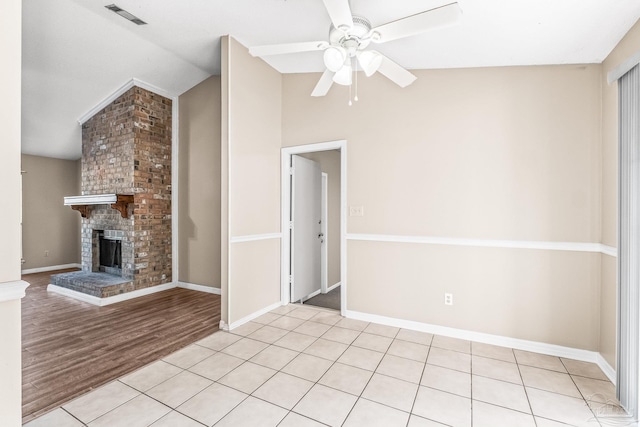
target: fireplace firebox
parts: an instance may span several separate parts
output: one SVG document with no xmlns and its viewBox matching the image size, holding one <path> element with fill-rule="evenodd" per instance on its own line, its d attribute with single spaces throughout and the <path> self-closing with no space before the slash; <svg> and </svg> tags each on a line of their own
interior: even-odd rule
<svg viewBox="0 0 640 427">
<path fill-rule="evenodd" d="M 103 231 L 98 231 L 98 261 L 99 259 L 98 271 L 112 274 L 121 275 L 122 271 L 122 233 L 114 230 L 107 230 Z"/>
</svg>

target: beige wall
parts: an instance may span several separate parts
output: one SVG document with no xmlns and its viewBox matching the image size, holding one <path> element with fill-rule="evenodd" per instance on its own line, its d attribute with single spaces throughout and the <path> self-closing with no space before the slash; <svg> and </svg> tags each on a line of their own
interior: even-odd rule
<svg viewBox="0 0 640 427">
<path fill-rule="evenodd" d="M 22 248 L 25 263 L 21 266 L 24 270 L 28 269 L 71 264 L 79 264 L 81 260 L 80 214 L 63 204 L 63 197 L 81 194 L 79 176 L 80 161 L 63 160 L 22 154 L 23 186 L 23 219 Z M 48 257 L 44 254 L 48 250 Z"/>
<path fill-rule="evenodd" d="M 636 23 L 609 55 L 603 63 L 602 88 L 602 235 L 602 244 L 617 247 L 617 215 L 618 133 L 618 99 L 617 82 L 608 85 L 607 74 L 631 56 L 640 50 L 640 23 Z M 616 359 L 616 300 L 617 296 L 616 259 L 609 256 L 603 255 L 602 263 L 601 294 L 601 320 L 600 351 L 608 362 L 615 367 Z"/>
<path fill-rule="evenodd" d="M 179 228 L 178 232 L 179 246 L 179 281 L 211 287 L 220 288 L 220 254 L 221 242 L 220 238 L 221 186 L 220 179 L 221 111 L 220 76 L 212 76 L 180 96 L 179 101 L 180 132 L 179 161 Z"/>
<path fill-rule="evenodd" d="M 364 206 L 364 217 L 348 217 L 347 233 L 562 242 L 600 242 L 601 66 L 586 65 L 415 71 L 419 79 L 404 91 L 378 75 L 359 81 L 359 102 L 347 107 L 347 88 L 334 86 L 326 98 L 309 97 L 319 74 L 285 75 L 283 79 L 283 146 L 343 139 L 348 140 L 348 206 Z M 600 320 L 600 254 L 520 249 L 498 249 L 350 241 L 348 245 L 348 309 L 597 351 Z M 454 307 L 444 307 L 443 292 L 454 292 Z M 470 310 L 470 301 L 482 309 Z"/>
<path fill-rule="evenodd" d="M 223 287 L 223 300 L 228 300 L 226 321 L 231 324 L 255 312 L 280 301 L 280 239 L 256 240 L 243 242 L 233 241 L 241 237 L 251 237 L 280 232 L 280 173 L 282 76 L 260 59 L 251 57 L 246 48 L 230 37 L 225 37 L 222 41 L 223 46 L 222 87 L 223 113 L 222 146 L 222 235 L 223 264 L 226 259 L 224 252 L 228 253 L 229 267 L 222 266 Z M 228 239 L 225 238 L 225 228 L 228 228 Z"/>
<path fill-rule="evenodd" d="M 327 286 L 330 287 L 341 281 L 340 268 L 340 187 L 341 162 L 339 149 L 326 151 L 303 154 L 302 156 L 319 163 L 323 172 L 328 174 L 327 203 L 328 216 L 327 249 Z"/>
<path fill-rule="evenodd" d="M 280 272 L 280 239 L 270 239 L 252 242 L 232 243 L 230 255 L 231 262 L 230 293 L 231 297 L 230 304 L 230 324 L 280 301 L 281 295 Z"/>
<path fill-rule="evenodd" d="M 348 309 L 356 311 L 491 334 L 591 350 L 598 349 L 599 254 L 580 252 L 484 248 L 397 243 L 348 241 L 347 297 Z M 454 306 L 445 306 L 442 300 L 445 292 L 453 293 Z"/>
<path fill-rule="evenodd" d="M 340 139 L 348 139 L 348 193 L 350 205 L 364 206 L 365 217 L 349 217 L 348 233 L 378 233 L 497 239 L 589 242 L 599 242 L 599 181 L 592 178 L 599 165 L 600 123 L 600 66 L 579 66 L 526 67 L 417 71 L 418 80 L 404 91 L 377 74 L 360 82 L 360 101 L 352 107 L 347 106 L 345 88 L 334 85 L 328 97 L 314 99 L 308 95 L 318 77 L 314 74 L 284 76 L 283 142 L 285 146 Z"/>
<path fill-rule="evenodd" d="M 20 0 L 7 0 L 0 3 L 0 55 L 2 62 L 0 69 L 0 91 L 2 98 L 0 105 L 0 115 L 3 125 L 2 143 L 0 143 L 0 180 L 3 190 L 3 206 L 0 216 L 0 231 L 3 243 L 0 247 L 0 288 L 8 283 L 20 280 L 21 214 L 21 186 L 20 163 L 21 133 L 21 10 L 22 4 Z M 21 426 L 21 309 L 19 300 L 0 302 L 0 393 L 0 425 L 8 427 Z"/>
</svg>

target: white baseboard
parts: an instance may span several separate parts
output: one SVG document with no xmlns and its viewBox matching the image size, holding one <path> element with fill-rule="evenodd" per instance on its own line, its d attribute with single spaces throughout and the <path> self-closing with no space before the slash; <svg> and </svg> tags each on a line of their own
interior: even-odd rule
<svg viewBox="0 0 640 427">
<path fill-rule="evenodd" d="M 418 322 L 394 318 L 347 310 L 344 317 L 385 325 L 424 332 L 450 337 L 478 342 L 554 356 L 574 359 L 576 360 L 594 363 L 600 365 L 599 358 L 602 358 L 598 352 L 561 346 L 557 345 L 525 340 L 465 330 Z M 610 373 L 604 372 L 609 377 Z M 610 367 L 609 372 L 614 370 Z M 603 364 L 607 362 L 602 359 Z"/>
<path fill-rule="evenodd" d="M 244 317 L 237 321 L 232 323 L 227 326 L 222 324 L 224 323 L 221 320 L 222 329 L 230 331 L 240 326 L 277 308 L 283 304 L 279 301 L 275 303 L 268 306 L 249 315 Z"/>
<path fill-rule="evenodd" d="M 90 295 L 55 285 L 51 284 L 48 285 L 47 290 L 48 291 L 73 298 L 82 301 L 98 306 L 104 306 L 132 299 L 175 288 L 177 286 L 173 283 L 164 284 L 137 290 L 105 298 L 101 298 Z"/>
<path fill-rule="evenodd" d="M 184 282 L 177 282 L 177 287 L 192 290 L 208 293 L 219 295 L 221 295 L 221 290 L 222 289 L 213 287 L 200 285 Z"/>
<path fill-rule="evenodd" d="M 327 288 L 327 293 L 333 290 L 341 285 L 341 282 L 339 282 Z"/>
<path fill-rule="evenodd" d="M 604 358 L 601 353 L 597 353 L 597 358 L 596 362 L 600 368 L 603 372 L 614 385 L 616 385 L 617 375 L 615 370 Z"/>
<path fill-rule="evenodd" d="M 68 264 L 51 266 L 37 268 L 27 269 L 22 270 L 21 273 L 22 275 L 31 274 L 45 272 L 65 269 L 74 268 L 82 268 L 81 264 L 77 263 Z"/>
</svg>

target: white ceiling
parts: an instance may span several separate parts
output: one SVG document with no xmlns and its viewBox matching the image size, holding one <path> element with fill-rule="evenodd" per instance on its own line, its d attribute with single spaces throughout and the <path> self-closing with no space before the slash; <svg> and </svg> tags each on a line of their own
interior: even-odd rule
<svg viewBox="0 0 640 427">
<path fill-rule="evenodd" d="M 220 36 L 230 34 L 246 46 L 327 39 L 330 21 L 321 0 L 191 0 L 185 1 L 151 0 L 28 0 L 23 2 L 23 153 L 70 159 L 79 159 L 81 150 L 79 118 L 118 88 L 134 77 L 177 95 L 184 92 L 209 76 L 220 72 Z M 458 25 L 377 46 L 378 50 L 408 69 L 419 69 L 580 63 L 600 63 L 640 17 L 640 1 L 633 0 L 458 0 L 465 15 Z M 374 26 L 445 4 L 448 0 L 351 0 L 353 13 L 368 18 Z M 282 73 L 318 72 L 323 70 L 321 52 L 268 57 L 267 62 Z M 147 22 L 145 26 L 137 26 L 103 7 L 113 2 Z"/>
</svg>

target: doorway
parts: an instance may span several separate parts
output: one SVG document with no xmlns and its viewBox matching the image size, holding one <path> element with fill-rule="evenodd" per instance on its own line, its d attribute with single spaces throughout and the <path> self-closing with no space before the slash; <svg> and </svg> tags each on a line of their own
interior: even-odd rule
<svg viewBox="0 0 640 427">
<path fill-rule="evenodd" d="M 282 255 L 281 275 L 282 279 L 281 294 L 282 303 L 299 302 L 308 303 L 314 297 L 321 300 L 330 297 L 335 301 L 339 298 L 339 305 L 332 307 L 338 309 L 344 315 L 346 307 L 346 140 L 282 148 L 282 223 L 283 237 L 281 249 Z M 302 199 L 304 203 L 310 203 L 296 188 L 292 170 L 293 161 L 308 165 L 310 171 L 315 163 L 324 174 L 314 173 L 315 190 L 305 190 L 304 194 L 313 191 L 318 197 L 318 209 L 313 208 L 314 219 L 305 226 L 301 224 L 300 211 L 297 220 L 293 221 L 296 209 L 297 199 Z M 302 276 L 303 268 L 311 271 L 315 281 L 312 287 Z M 304 246 L 305 237 L 300 235 L 305 234 L 308 246 Z"/>
<path fill-rule="evenodd" d="M 291 301 L 339 311 L 340 307 L 340 248 L 339 244 L 340 224 L 340 152 L 336 150 L 292 155 L 292 190 L 291 231 L 292 235 L 291 252 Z"/>
</svg>

